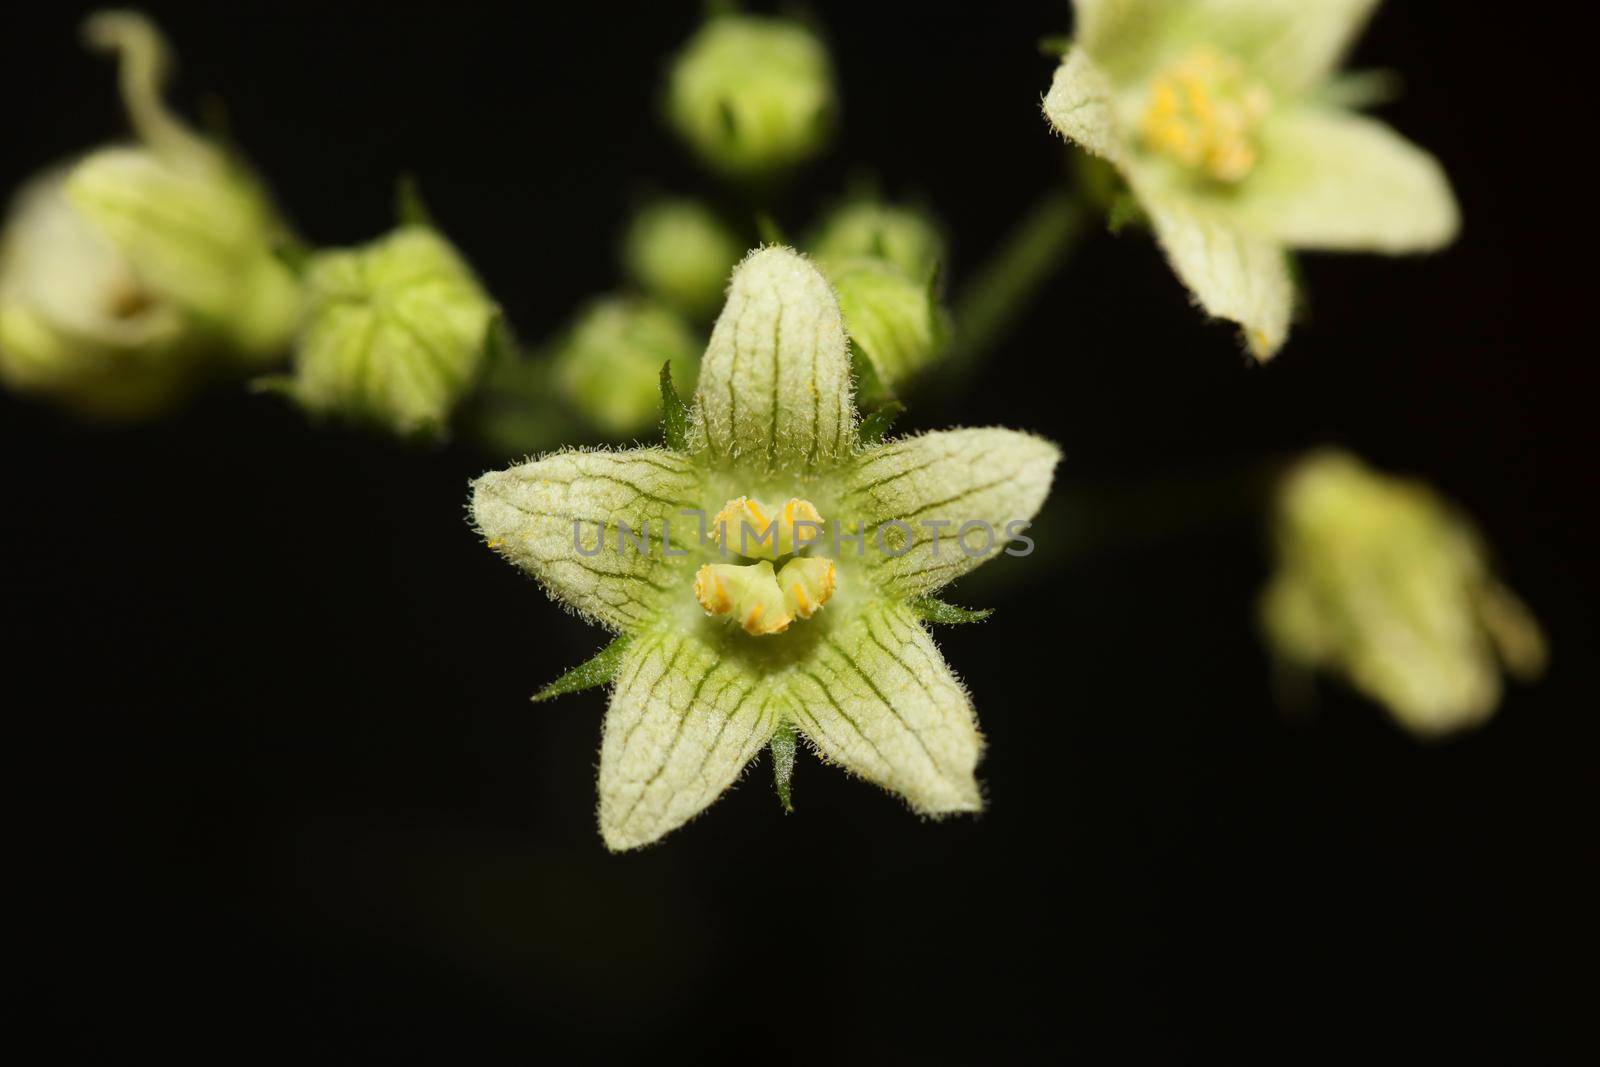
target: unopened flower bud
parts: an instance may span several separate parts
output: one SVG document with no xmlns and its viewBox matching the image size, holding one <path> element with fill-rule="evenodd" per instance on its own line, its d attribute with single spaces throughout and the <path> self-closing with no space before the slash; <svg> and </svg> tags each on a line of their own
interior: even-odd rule
<svg viewBox="0 0 1600 1067">
<path fill-rule="evenodd" d="M 810 242 L 809 252 L 824 263 L 858 257 L 878 258 L 892 263 L 913 280 L 925 281 L 931 278 L 946 259 L 945 240 L 938 225 L 924 212 L 871 200 L 859 200 L 834 210 L 823 221 Z"/>
<path fill-rule="evenodd" d="M 401 434 L 443 432 L 453 408 L 479 378 L 494 307 L 468 267 L 444 238 L 428 227 L 406 226 L 364 247 L 317 253 L 305 274 L 309 313 L 296 347 L 294 377 L 285 389 L 310 411 L 379 424 Z"/>
<path fill-rule="evenodd" d="M 692 199 L 660 200 L 641 211 L 629 227 L 623 246 L 624 265 L 631 278 L 648 293 L 691 319 L 709 319 L 720 307 L 729 276 L 744 253 L 742 243 L 711 211 Z"/>
<path fill-rule="evenodd" d="M 667 114 L 678 132 L 712 167 L 738 176 L 765 174 L 803 162 L 821 149 L 829 133 L 837 101 L 826 49 L 812 32 L 792 20 L 727 14 L 710 19 L 685 46 L 672 65 L 667 90 Z"/>
<path fill-rule="evenodd" d="M 156 414 L 180 400 L 194 375 L 201 339 L 193 324 L 173 302 L 147 288 L 115 247 L 74 208 L 63 193 L 63 175 L 53 174 L 36 180 L 16 196 L 0 240 L 0 379 L 11 389 L 48 398 L 82 414 L 105 418 L 128 418 Z"/>
<path fill-rule="evenodd" d="M 89 19 L 85 34 L 91 45 L 118 53 L 123 100 L 140 143 L 94 151 L 72 167 L 66 183 L 67 197 L 131 264 L 143 285 L 206 321 L 242 360 L 258 362 L 282 354 L 300 313 L 298 286 L 291 272 L 273 254 L 282 229 L 269 200 L 253 175 L 218 147 L 187 128 L 161 101 L 160 90 L 170 64 L 165 42 L 147 18 L 130 12 L 105 12 Z"/>
<path fill-rule="evenodd" d="M 825 262 L 825 271 L 838 296 L 840 310 L 853 344 L 870 364 L 882 386 L 892 389 L 924 368 L 940 354 L 948 333 L 945 315 L 926 281 L 918 282 L 888 260 L 864 257 Z"/>
<path fill-rule="evenodd" d="M 100 149 L 27 185 L 13 203 L 0 251 L 0 377 L 12 388 L 46 396 L 86 413 L 114 417 L 148 416 L 169 407 L 209 374 L 257 367 L 284 351 L 301 311 L 298 282 L 272 251 L 280 229 L 266 197 L 252 177 L 219 148 L 191 131 L 161 101 L 160 90 L 170 64 L 164 41 L 148 19 L 119 11 L 91 17 L 86 28 L 90 44 L 119 54 L 122 98 L 139 141 L 133 145 Z"/>
<path fill-rule="evenodd" d="M 557 389 L 584 417 L 611 436 L 626 436 L 650 427 L 660 414 L 660 375 L 663 364 L 670 363 L 674 382 L 692 384 L 703 342 L 675 312 L 648 300 L 620 297 L 600 299 L 583 312 L 554 354 L 554 378 Z"/>
</svg>

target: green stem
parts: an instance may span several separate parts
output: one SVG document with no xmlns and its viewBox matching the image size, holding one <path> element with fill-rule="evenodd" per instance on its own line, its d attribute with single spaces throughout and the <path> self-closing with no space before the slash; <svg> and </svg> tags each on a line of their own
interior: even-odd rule
<svg viewBox="0 0 1600 1067">
<path fill-rule="evenodd" d="M 1019 317 L 1065 259 L 1067 250 L 1084 235 L 1092 212 L 1076 190 L 1053 189 L 1036 200 L 959 295 L 955 304 L 956 335 L 946 359 L 946 379 L 957 386 L 966 380 L 987 354 L 1007 339 Z"/>
</svg>

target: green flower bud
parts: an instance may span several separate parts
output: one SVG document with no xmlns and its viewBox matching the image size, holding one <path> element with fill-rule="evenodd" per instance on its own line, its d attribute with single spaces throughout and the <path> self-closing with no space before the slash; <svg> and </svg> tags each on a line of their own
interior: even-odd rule
<svg viewBox="0 0 1600 1067">
<path fill-rule="evenodd" d="M 802 162 L 819 151 L 828 136 L 837 103 L 828 56 L 822 43 L 806 28 L 789 20 L 728 14 L 710 19 L 678 54 L 669 74 L 666 114 L 678 132 L 713 168 L 739 176 L 766 174 Z"/>
<path fill-rule="evenodd" d="M 257 366 L 286 349 L 301 311 L 298 282 L 272 251 L 282 232 L 268 200 L 252 176 L 214 145 L 189 130 L 161 101 L 160 90 L 171 62 L 156 27 L 140 15 L 119 12 L 96 15 L 85 24 L 89 44 L 118 53 L 122 98 L 138 140 L 136 145 L 102 148 L 32 183 L 13 203 L 6 230 L 0 276 L 0 375 L 12 388 L 41 393 L 87 413 L 127 417 L 152 414 L 172 405 L 199 380 L 213 371 Z"/>
<path fill-rule="evenodd" d="M 849 336 L 858 353 L 866 359 L 881 386 L 891 390 L 926 367 L 941 353 L 948 335 L 946 317 L 927 282 L 916 281 L 890 261 L 862 256 L 838 261 L 824 261 L 824 270 L 834 287 Z"/>
<path fill-rule="evenodd" d="M 312 258 L 305 279 L 309 307 L 306 322 L 296 346 L 294 376 L 285 389 L 309 411 L 379 424 L 401 434 L 442 432 L 455 405 L 475 383 L 481 371 L 494 305 L 453 247 L 434 230 L 409 225 L 361 248 L 318 253 Z"/>
<path fill-rule="evenodd" d="M 825 218 L 810 242 L 810 252 L 823 262 L 861 256 L 879 258 L 892 263 L 913 280 L 930 279 L 946 258 L 945 239 L 939 227 L 930 216 L 920 211 L 863 199 L 836 209 Z"/>
<path fill-rule="evenodd" d="M 1263 629 L 1276 654 L 1288 665 L 1337 673 L 1388 709 L 1404 728 L 1428 738 L 1480 724 L 1493 713 L 1501 697 L 1500 664 L 1515 675 L 1530 678 L 1542 672 L 1546 655 L 1542 632 L 1529 611 L 1490 571 L 1487 550 L 1470 522 L 1423 484 L 1375 474 L 1350 455 L 1326 451 L 1305 459 L 1285 479 L 1279 491 L 1275 531 L 1277 568 L 1260 604 Z"/>
<path fill-rule="evenodd" d="M 620 437 L 637 433 L 656 423 L 660 408 L 660 374 L 663 364 L 670 362 L 674 381 L 683 389 L 695 380 L 699 354 L 705 343 L 675 312 L 647 300 L 615 297 L 598 300 L 581 314 L 553 356 L 556 389 L 591 422 L 607 434 Z"/>
<path fill-rule="evenodd" d="M 196 366 L 201 339 L 184 313 L 169 299 L 149 289 L 111 243 L 76 210 L 64 195 L 64 174 L 55 173 L 36 180 L 17 194 L 0 241 L 0 379 L 12 390 L 44 396 L 90 417 L 127 418 L 154 414 L 172 406 L 186 392 Z"/>
<path fill-rule="evenodd" d="M 632 279 L 650 294 L 691 318 L 708 319 L 719 309 L 730 274 L 744 253 L 743 243 L 710 211 L 691 199 L 660 200 L 637 215 L 626 234 L 623 251 L 625 268 Z"/>
</svg>

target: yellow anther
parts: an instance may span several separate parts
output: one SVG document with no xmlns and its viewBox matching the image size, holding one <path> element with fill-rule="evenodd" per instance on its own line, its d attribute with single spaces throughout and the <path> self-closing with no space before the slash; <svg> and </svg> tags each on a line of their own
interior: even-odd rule
<svg viewBox="0 0 1600 1067">
<path fill-rule="evenodd" d="M 1234 183 L 1250 175 L 1260 157 L 1255 135 L 1272 102 L 1265 87 L 1251 79 L 1239 61 L 1209 46 L 1200 46 L 1159 73 L 1152 82 L 1140 132 L 1148 148 L 1189 169 L 1198 171 L 1219 182 Z"/>
<path fill-rule="evenodd" d="M 694 589 L 697 600 L 708 615 L 734 617 L 749 634 L 761 636 L 783 632 L 793 621 L 770 561 L 764 561 L 751 565 L 705 564 L 697 572 Z"/>
<path fill-rule="evenodd" d="M 742 496 L 727 502 L 713 521 L 712 537 L 726 548 L 743 556 L 759 559 L 777 559 L 803 549 L 821 536 L 822 516 L 808 500 L 792 498 L 776 511 L 757 500 Z"/>
<path fill-rule="evenodd" d="M 802 619 L 808 619 L 830 599 L 836 587 L 836 569 L 833 561 L 821 558 L 799 557 L 788 562 L 777 575 L 777 582 L 784 595 L 787 609 L 794 615 Z"/>
</svg>

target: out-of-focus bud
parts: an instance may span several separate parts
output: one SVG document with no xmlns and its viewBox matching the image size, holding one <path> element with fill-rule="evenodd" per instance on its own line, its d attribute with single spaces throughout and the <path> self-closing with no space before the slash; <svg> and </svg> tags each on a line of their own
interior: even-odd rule
<svg viewBox="0 0 1600 1067">
<path fill-rule="evenodd" d="M 94 151 L 73 166 L 66 182 L 66 195 L 136 269 L 143 283 L 207 322 L 232 350 L 249 362 L 280 356 L 296 326 L 300 309 L 298 287 L 292 274 L 273 253 L 284 231 L 268 198 L 254 176 L 218 147 L 195 134 L 164 106 L 159 93 L 171 62 L 164 41 L 147 18 L 127 11 L 93 15 L 85 25 L 89 44 L 118 53 L 122 96 L 140 144 Z"/>
<path fill-rule="evenodd" d="M 630 277 L 648 293 L 692 319 L 709 319 L 719 308 L 731 271 L 745 252 L 740 240 L 708 209 L 691 199 L 660 200 L 638 213 L 629 228 L 623 246 L 624 265 Z"/>
<path fill-rule="evenodd" d="M 1545 666 L 1546 645 L 1537 622 L 1525 606 L 1491 574 L 1485 548 L 1472 524 L 1423 484 L 1376 474 L 1347 454 L 1330 451 L 1308 456 L 1285 479 L 1279 491 L 1275 531 L 1277 569 L 1261 600 L 1261 619 L 1270 646 L 1288 665 L 1334 672 L 1386 707 L 1406 730 L 1430 739 L 1480 724 L 1493 714 L 1501 696 L 1501 663 L 1516 677 L 1535 678 Z"/>
<path fill-rule="evenodd" d="M 647 300 L 611 296 L 597 301 L 582 313 L 554 353 L 554 380 L 557 391 L 588 420 L 608 435 L 619 437 L 635 434 L 653 425 L 660 415 L 660 374 L 663 364 L 670 363 L 673 381 L 686 389 L 693 385 L 703 341 L 674 311 Z"/>
<path fill-rule="evenodd" d="M 105 418 L 129 418 L 158 413 L 182 398 L 197 362 L 199 337 L 179 307 L 144 285 L 128 262 L 70 203 L 63 193 L 64 175 L 57 173 L 37 179 L 16 196 L 0 244 L 0 380 L 15 391 L 43 396 L 86 415 Z"/>
<path fill-rule="evenodd" d="M 283 353 L 299 315 L 299 288 L 293 275 L 273 254 L 281 230 L 267 198 L 249 172 L 167 110 L 159 95 L 170 65 L 165 43 L 149 20 L 130 12 L 93 15 L 85 25 L 89 44 L 118 53 L 121 95 L 138 140 L 135 145 L 100 149 L 33 183 L 17 198 L 8 221 L 0 279 L 5 325 L 0 334 L 0 372 L 9 386 L 50 396 L 87 413 L 129 417 L 156 413 L 174 402 L 207 374 L 249 369 Z"/>
<path fill-rule="evenodd" d="M 316 253 L 305 274 L 308 307 L 306 321 L 295 348 L 294 377 L 282 387 L 309 411 L 380 425 L 400 434 L 439 434 L 445 430 L 451 411 L 479 378 L 495 308 L 465 262 L 436 231 L 422 226 L 406 226 L 364 247 Z"/>
<path fill-rule="evenodd" d="M 824 271 L 836 291 L 841 312 L 853 345 L 866 360 L 883 390 L 891 391 L 930 364 L 940 354 L 948 336 L 946 316 L 933 294 L 931 282 L 915 280 L 891 261 L 859 255 L 850 259 L 822 261 Z M 862 383 L 863 397 L 872 400 L 872 383 Z"/>
<path fill-rule="evenodd" d="M 821 149 L 830 133 L 837 102 L 826 48 L 811 31 L 788 19 L 723 14 L 709 20 L 685 46 L 672 65 L 667 88 L 667 115 L 679 134 L 714 168 L 738 176 L 760 176 L 801 163 Z"/>
<path fill-rule="evenodd" d="M 809 252 L 824 262 L 862 256 L 887 260 L 914 280 L 926 280 L 932 277 L 946 259 L 945 241 L 940 228 L 931 217 L 921 211 L 862 199 L 836 209 L 825 218 L 810 242 Z"/>
</svg>

